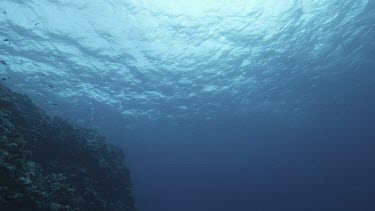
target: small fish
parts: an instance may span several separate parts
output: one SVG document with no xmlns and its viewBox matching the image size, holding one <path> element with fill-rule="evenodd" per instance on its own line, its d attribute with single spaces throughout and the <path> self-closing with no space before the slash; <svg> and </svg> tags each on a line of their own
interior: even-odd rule
<svg viewBox="0 0 375 211">
<path fill-rule="evenodd" d="M 3 14 L 6 14 L 6 11 L 3 11 Z"/>
<path fill-rule="evenodd" d="M 50 84 L 49 85 L 49 86 L 52 90 L 54 87 Z"/>
<path fill-rule="evenodd" d="M 56 106 L 59 104 L 54 103 L 51 105 Z"/>
<path fill-rule="evenodd" d="M 3 41 L 7 42 L 11 40 L 8 39 L 4 39 Z"/>
<path fill-rule="evenodd" d="M 0 61 L 1 63 L 6 66 L 8 65 L 5 61 L 1 60 Z"/>
<path fill-rule="evenodd" d="M 40 24 L 38 23 L 33 24 L 36 26 Z"/>
<path fill-rule="evenodd" d="M 7 77 L 4 77 L 0 80 L 5 81 L 11 78 L 10 77 L 10 76 L 5 76 Z"/>
</svg>

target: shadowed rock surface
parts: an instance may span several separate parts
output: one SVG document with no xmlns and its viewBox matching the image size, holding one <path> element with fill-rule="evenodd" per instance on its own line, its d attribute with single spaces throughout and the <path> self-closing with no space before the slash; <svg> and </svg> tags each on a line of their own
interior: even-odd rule
<svg viewBox="0 0 375 211">
<path fill-rule="evenodd" d="M 0 210 L 116 210 L 135 211 L 129 175 L 124 156 L 119 149 L 107 143 L 103 137 L 93 130 L 85 129 L 68 123 L 62 119 L 49 117 L 34 105 L 28 97 L 14 93 L 13 91 L 0 85 Z"/>
</svg>

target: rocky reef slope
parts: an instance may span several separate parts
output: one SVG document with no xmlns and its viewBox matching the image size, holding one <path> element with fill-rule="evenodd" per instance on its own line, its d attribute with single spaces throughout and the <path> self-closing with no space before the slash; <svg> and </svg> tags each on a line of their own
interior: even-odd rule
<svg viewBox="0 0 375 211">
<path fill-rule="evenodd" d="M 59 118 L 50 118 L 33 104 L 29 98 L 15 93 L 0 85 L 0 210 L 86 210 L 90 211 L 101 210 L 116 211 L 114 210 L 135 211 L 131 190 L 129 175 L 122 152 L 115 147 L 107 143 L 104 138 L 94 131 L 86 129 L 70 124 Z"/>
</svg>

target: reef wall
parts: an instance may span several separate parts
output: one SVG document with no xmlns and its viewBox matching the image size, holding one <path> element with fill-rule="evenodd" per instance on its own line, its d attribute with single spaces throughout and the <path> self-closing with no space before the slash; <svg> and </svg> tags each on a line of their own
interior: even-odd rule
<svg viewBox="0 0 375 211">
<path fill-rule="evenodd" d="M 0 210 L 87 210 L 91 211 L 100 210 L 114 211 L 118 210 L 131 211 L 135 210 L 131 189 L 129 174 L 122 151 L 106 142 L 105 138 L 94 131 L 70 124 L 60 118 L 52 118 L 35 106 L 28 97 L 15 93 L 9 89 L 4 87 L 0 83 Z"/>
</svg>

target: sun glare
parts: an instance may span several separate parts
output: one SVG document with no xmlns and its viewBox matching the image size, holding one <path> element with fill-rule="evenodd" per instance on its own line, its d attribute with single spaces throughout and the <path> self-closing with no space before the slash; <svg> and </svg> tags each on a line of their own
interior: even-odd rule
<svg viewBox="0 0 375 211">
<path fill-rule="evenodd" d="M 192 17 L 200 17 L 210 15 L 220 16 L 237 15 L 244 15 L 257 9 L 262 8 L 267 0 L 259 1 L 261 0 L 248 1 L 250 0 L 188 0 L 190 1 L 182 0 L 161 0 L 157 1 L 153 0 L 137 0 L 137 4 L 149 10 L 156 12 L 165 14 L 189 16 Z"/>
</svg>

